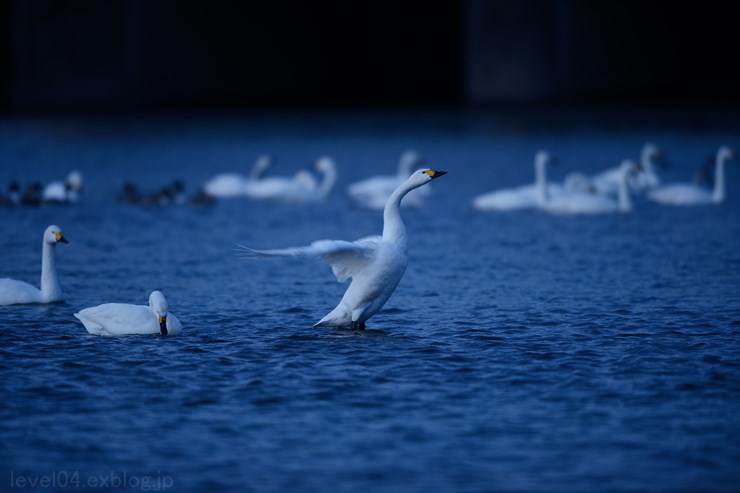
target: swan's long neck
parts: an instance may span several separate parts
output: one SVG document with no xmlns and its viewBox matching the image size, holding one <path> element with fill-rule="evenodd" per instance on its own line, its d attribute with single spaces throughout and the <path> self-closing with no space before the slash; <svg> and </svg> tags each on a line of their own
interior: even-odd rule
<svg viewBox="0 0 740 493">
<path fill-rule="evenodd" d="M 412 188 L 405 186 L 400 186 L 392 193 L 387 202 L 384 209 L 384 225 L 382 237 L 384 241 L 390 241 L 398 243 L 405 249 L 407 240 L 406 229 L 400 214 L 400 204 L 402 199 Z"/>
<path fill-rule="evenodd" d="M 546 164 L 544 160 L 537 159 L 535 163 L 535 189 L 537 196 L 537 198 L 543 202 L 547 201 L 547 187 Z"/>
<path fill-rule="evenodd" d="M 723 156 L 717 156 L 715 166 L 715 180 L 713 193 L 712 198 L 715 203 L 722 203 L 725 198 L 725 174 L 724 170 L 725 166 L 725 161 Z"/>
<path fill-rule="evenodd" d="M 326 197 L 331 191 L 336 181 L 337 175 L 336 170 L 334 166 L 328 166 L 325 170 L 323 179 L 320 187 L 319 192 L 321 196 Z"/>
<path fill-rule="evenodd" d="M 41 282 L 40 282 L 42 297 L 47 301 L 52 301 L 61 298 L 61 289 L 57 279 L 55 262 L 54 245 L 45 241 L 44 240 L 42 250 L 42 263 Z"/>
<path fill-rule="evenodd" d="M 250 172 L 249 179 L 252 181 L 256 181 L 260 179 L 263 175 L 269 166 L 268 164 L 259 159 L 253 166 Z"/>
<path fill-rule="evenodd" d="M 631 212 L 632 206 L 629 190 L 628 184 L 628 180 L 630 169 L 628 168 L 621 169 L 618 192 L 618 206 L 620 212 Z"/>
</svg>

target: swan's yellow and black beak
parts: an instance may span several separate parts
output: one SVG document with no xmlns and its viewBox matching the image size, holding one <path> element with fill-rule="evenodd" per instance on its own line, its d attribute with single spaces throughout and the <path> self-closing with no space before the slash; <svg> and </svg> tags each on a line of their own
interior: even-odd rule
<svg viewBox="0 0 740 493">
<path fill-rule="evenodd" d="M 56 241 L 62 243 L 66 243 L 64 244 L 70 243 L 64 237 L 61 232 L 56 232 L 55 235 Z"/>
<path fill-rule="evenodd" d="M 439 171 L 431 170 L 431 169 L 426 171 L 426 175 L 427 174 L 433 179 L 435 179 L 444 175 L 448 173 L 445 171 Z"/>
<path fill-rule="evenodd" d="M 161 315 L 158 317 L 159 321 L 160 331 L 162 335 L 166 335 L 168 334 L 168 330 L 166 324 L 166 316 Z"/>
</svg>

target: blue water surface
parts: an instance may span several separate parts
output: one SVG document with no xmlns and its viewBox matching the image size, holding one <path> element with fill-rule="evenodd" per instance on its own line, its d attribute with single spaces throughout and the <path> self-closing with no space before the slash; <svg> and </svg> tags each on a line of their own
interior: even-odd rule
<svg viewBox="0 0 740 493">
<path fill-rule="evenodd" d="M 533 153 L 544 147 L 560 158 L 552 180 L 576 169 L 592 173 L 637 155 L 647 139 L 664 148 L 670 165 L 660 173 L 664 182 L 687 181 L 720 144 L 740 145 L 737 134 L 717 128 L 634 127 L 537 121 L 532 125 L 477 117 L 381 114 L 363 118 L 349 115 L 191 116 L 108 118 L 17 118 L 0 121 L 0 188 L 11 180 L 62 179 L 71 168 L 83 171 L 87 187 L 79 205 L 0 210 L 0 276 L 38 283 L 42 231 L 57 223 L 71 242 L 56 249 L 64 303 L 0 308 L 0 491 L 16 490 L 36 479 L 35 491 L 105 490 L 366 492 L 373 491 L 738 491 L 740 473 L 740 166 L 728 165 L 728 199 L 722 206 L 667 208 L 636 198 L 634 214 L 591 217 L 554 217 L 540 212 L 482 213 L 469 207 L 473 195 L 531 181 Z M 311 327 L 339 301 L 346 286 L 337 283 L 326 265 L 305 260 L 247 261 L 235 256 L 236 241 L 261 249 L 303 245 L 320 238 L 355 239 L 382 231 L 382 213 L 353 208 L 345 192 L 347 184 L 370 175 L 394 173 L 400 152 L 415 146 L 433 167 L 450 173 L 436 182 L 424 208 L 402 212 L 409 232 L 410 264 L 395 294 L 363 333 Z M 204 208 L 186 206 L 151 208 L 114 204 L 113 197 L 126 179 L 152 190 L 180 177 L 191 191 L 220 170 L 247 172 L 256 156 L 264 151 L 277 154 L 275 174 L 290 175 L 323 153 L 335 157 L 340 181 L 327 203 L 300 206 L 229 200 Z M 185 328 L 181 337 L 98 337 L 89 335 L 72 313 L 107 301 L 144 304 L 153 289 L 162 289 Z"/>
</svg>

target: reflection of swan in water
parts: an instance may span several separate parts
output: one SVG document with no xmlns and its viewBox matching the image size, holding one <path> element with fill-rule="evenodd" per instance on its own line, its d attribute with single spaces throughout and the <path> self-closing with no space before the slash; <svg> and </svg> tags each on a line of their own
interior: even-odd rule
<svg viewBox="0 0 740 493">
<path fill-rule="evenodd" d="M 45 230 L 43 238 L 41 277 L 41 290 L 27 283 L 8 278 L 0 279 L 0 305 L 7 305 L 33 303 L 50 303 L 62 300 L 61 289 L 57 277 L 55 262 L 55 244 L 60 243 L 68 243 L 58 226 L 52 225 Z"/>
<path fill-rule="evenodd" d="M 619 212 L 627 213 L 633 210 L 629 194 L 628 178 L 639 170 L 639 166 L 631 160 L 624 160 L 620 166 L 620 179 L 617 199 L 609 195 L 585 192 L 566 192 L 551 198 L 546 201 L 542 208 L 548 212 L 559 214 L 567 214 L 571 215 L 582 214 L 599 214 Z"/>
<path fill-rule="evenodd" d="M 679 183 L 671 184 L 659 187 L 650 191 L 647 196 L 648 199 L 663 205 L 684 206 L 710 204 L 719 204 L 723 202 L 725 198 L 725 161 L 735 158 L 735 151 L 729 147 L 723 146 L 718 149 L 715 162 L 715 181 L 713 190 L 709 190 L 692 183 Z"/>
<path fill-rule="evenodd" d="M 361 207 L 371 209 L 383 209 L 388 199 L 395 189 L 409 177 L 413 169 L 420 167 L 423 158 L 414 150 L 410 149 L 404 152 L 399 159 L 397 175 L 378 175 L 353 183 L 348 187 L 347 192 L 356 204 Z M 427 196 L 432 188 L 424 187 L 410 192 L 403 201 L 403 206 L 419 207 L 423 205 L 423 197 Z"/>
<path fill-rule="evenodd" d="M 252 168 L 249 178 L 237 173 L 230 173 L 218 174 L 206 182 L 203 187 L 204 192 L 212 197 L 225 198 L 229 198 L 243 196 L 245 192 L 245 187 L 261 179 L 266 170 L 272 166 L 273 162 L 272 156 L 264 154 L 259 156 Z"/>
<path fill-rule="evenodd" d="M 150 296 L 148 306 L 116 303 L 109 303 L 83 309 L 73 315 L 83 323 L 89 334 L 107 336 L 158 334 L 165 335 L 176 335 L 182 333 L 182 326 L 180 322 L 173 314 L 169 313 L 167 301 L 161 291 L 153 291 Z"/>
<path fill-rule="evenodd" d="M 534 162 L 535 174 L 535 183 L 514 188 L 499 190 L 477 196 L 473 200 L 473 207 L 482 210 L 491 210 L 504 211 L 539 207 L 550 197 L 562 193 L 562 187 L 554 183 L 547 183 L 546 166 L 554 161 L 552 157 L 547 151 L 540 150 L 536 153 Z"/>
<path fill-rule="evenodd" d="M 399 185 L 389 199 L 384 210 L 384 224 L 382 236 L 371 236 L 353 242 L 334 240 L 322 240 L 314 242 L 310 246 L 261 251 L 242 247 L 244 256 L 252 258 L 267 257 L 300 257 L 320 259 L 330 264 L 334 274 L 339 282 L 353 278 L 340 303 L 314 326 L 347 327 L 364 330 L 366 321 L 379 311 L 392 294 L 405 271 L 408 262 L 406 230 L 400 215 L 400 203 L 404 196 L 412 190 L 428 183 L 446 173 L 427 169 L 415 171 L 403 184 Z"/>
<path fill-rule="evenodd" d="M 70 203 L 78 201 L 79 195 L 83 188 L 83 178 L 80 172 L 75 170 L 70 172 L 64 182 L 59 181 L 55 181 L 48 184 L 43 188 L 42 198 L 44 202 L 57 203 Z"/>
<path fill-rule="evenodd" d="M 253 199 L 260 200 L 269 200 L 287 202 L 318 202 L 324 200 L 331 191 L 336 181 L 337 175 L 336 168 L 333 160 L 329 157 L 324 156 L 319 158 L 314 164 L 315 169 L 324 175 L 321 183 L 317 184 L 313 177 L 305 171 L 297 173 L 293 178 L 277 177 L 268 177 L 253 183 L 245 189 L 246 195 Z"/>
</svg>

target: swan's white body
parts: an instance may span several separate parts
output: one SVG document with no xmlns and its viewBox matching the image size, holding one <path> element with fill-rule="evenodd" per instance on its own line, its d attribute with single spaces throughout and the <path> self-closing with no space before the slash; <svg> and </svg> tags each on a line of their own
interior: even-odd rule
<svg viewBox="0 0 740 493">
<path fill-rule="evenodd" d="M 662 205 L 683 206 L 699 205 L 720 204 L 724 201 L 726 193 L 725 188 L 725 163 L 728 159 L 732 159 L 736 156 L 734 150 L 723 146 L 717 152 L 715 164 L 715 181 L 713 190 L 709 190 L 691 183 L 679 183 L 662 186 L 650 191 L 647 196 L 648 199 Z"/>
<path fill-rule="evenodd" d="M 220 198 L 230 198 L 242 196 L 246 193 L 245 189 L 260 180 L 265 171 L 272 165 L 272 158 L 268 155 L 261 155 L 257 159 L 250 173 L 249 177 L 236 173 L 225 173 L 214 176 L 204 184 L 203 189 L 209 196 Z"/>
<path fill-rule="evenodd" d="M 58 226 L 52 225 L 45 230 L 43 239 L 42 256 L 41 289 L 27 283 L 8 278 L 0 279 L 0 305 L 7 305 L 37 303 L 49 303 L 62 300 L 62 292 L 57 277 L 55 263 L 55 243 L 68 243 Z"/>
<path fill-rule="evenodd" d="M 148 306 L 116 303 L 109 303 L 83 309 L 73 315 L 83 323 L 88 332 L 93 335 L 110 336 L 159 334 L 164 335 L 179 335 L 182 331 L 182 326 L 179 320 L 168 311 L 168 304 L 163 294 L 159 291 L 155 291 L 150 294 Z"/>
<path fill-rule="evenodd" d="M 403 183 L 397 187 L 387 202 L 384 211 L 384 227 L 382 236 L 371 236 L 352 242 L 336 240 L 323 240 L 317 241 L 308 246 L 262 251 L 242 247 L 245 257 L 278 257 L 282 256 L 316 258 L 329 263 L 338 281 L 352 280 L 339 304 L 314 326 L 344 327 L 363 328 L 366 321 L 380 310 L 393 293 L 405 271 L 408 262 L 406 230 L 400 215 L 400 205 L 402 198 L 409 192 L 446 173 L 423 169 L 415 172 Z"/>
<path fill-rule="evenodd" d="M 414 150 L 409 149 L 402 154 L 398 166 L 398 171 L 396 175 L 378 175 L 351 184 L 347 189 L 348 193 L 358 207 L 380 210 L 384 208 L 389 198 L 396 188 L 409 177 L 413 169 L 417 168 L 422 160 L 421 156 Z M 424 202 L 424 197 L 430 193 L 430 187 L 425 187 L 410 192 L 403 201 L 402 206 L 421 207 Z"/>
<path fill-rule="evenodd" d="M 618 194 L 617 198 L 607 195 L 590 192 L 583 192 L 573 191 L 560 194 L 549 199 L 541 207 L 548 212 L 556 214 L 573 215 L 614 213 L 619 212 L 626 213 L 632 211 L 632 204 L 630 199 L 628 181 L 629 175 L 639 169 L 633 161 L 626 160 L 619 166 L 620 176 Z"/>
<path fill-rule="evenodd" d="M 559 195 L 563 191 L 561 185 L 547 182 L 546 168 L 551 159 L 550 154 L 545 151 L 539 151 L 535 157 L 535 184 L 508 189 L 504 189 L 480 195 L 474 198 L 472 204 L 474 208 L 481 210 L 507 211 L 541 207 L 549 197 Z"/>
<path fill-rule="evenodd" d="M 246 189 L 246 195 L 255 200 L 269 200 L 283 202 L 299 203 L 318 202 L 325 200 L 331 191 L 336 181 L 337 175 L 336 168 L 332 159 L 328 157 L 321 157 L 315 163 L 315 168 L 324 175 L 320 185 L 316 183 L 314 179 L 304 171 L 297 173 L 293 178 L 276 177 L 266 178 L 254 183 Z"/>
<path fill-rule="evenodd" d="M 83 187 L 83 180 L 80 171 L 71 171 L 64 182 L 60 181 L 55 181 L 48 184 L 44 187 L 42 194 L 42 199 L 44 202 L 67 203 L 77 202 L 81 191 Z"/>
</svg>

